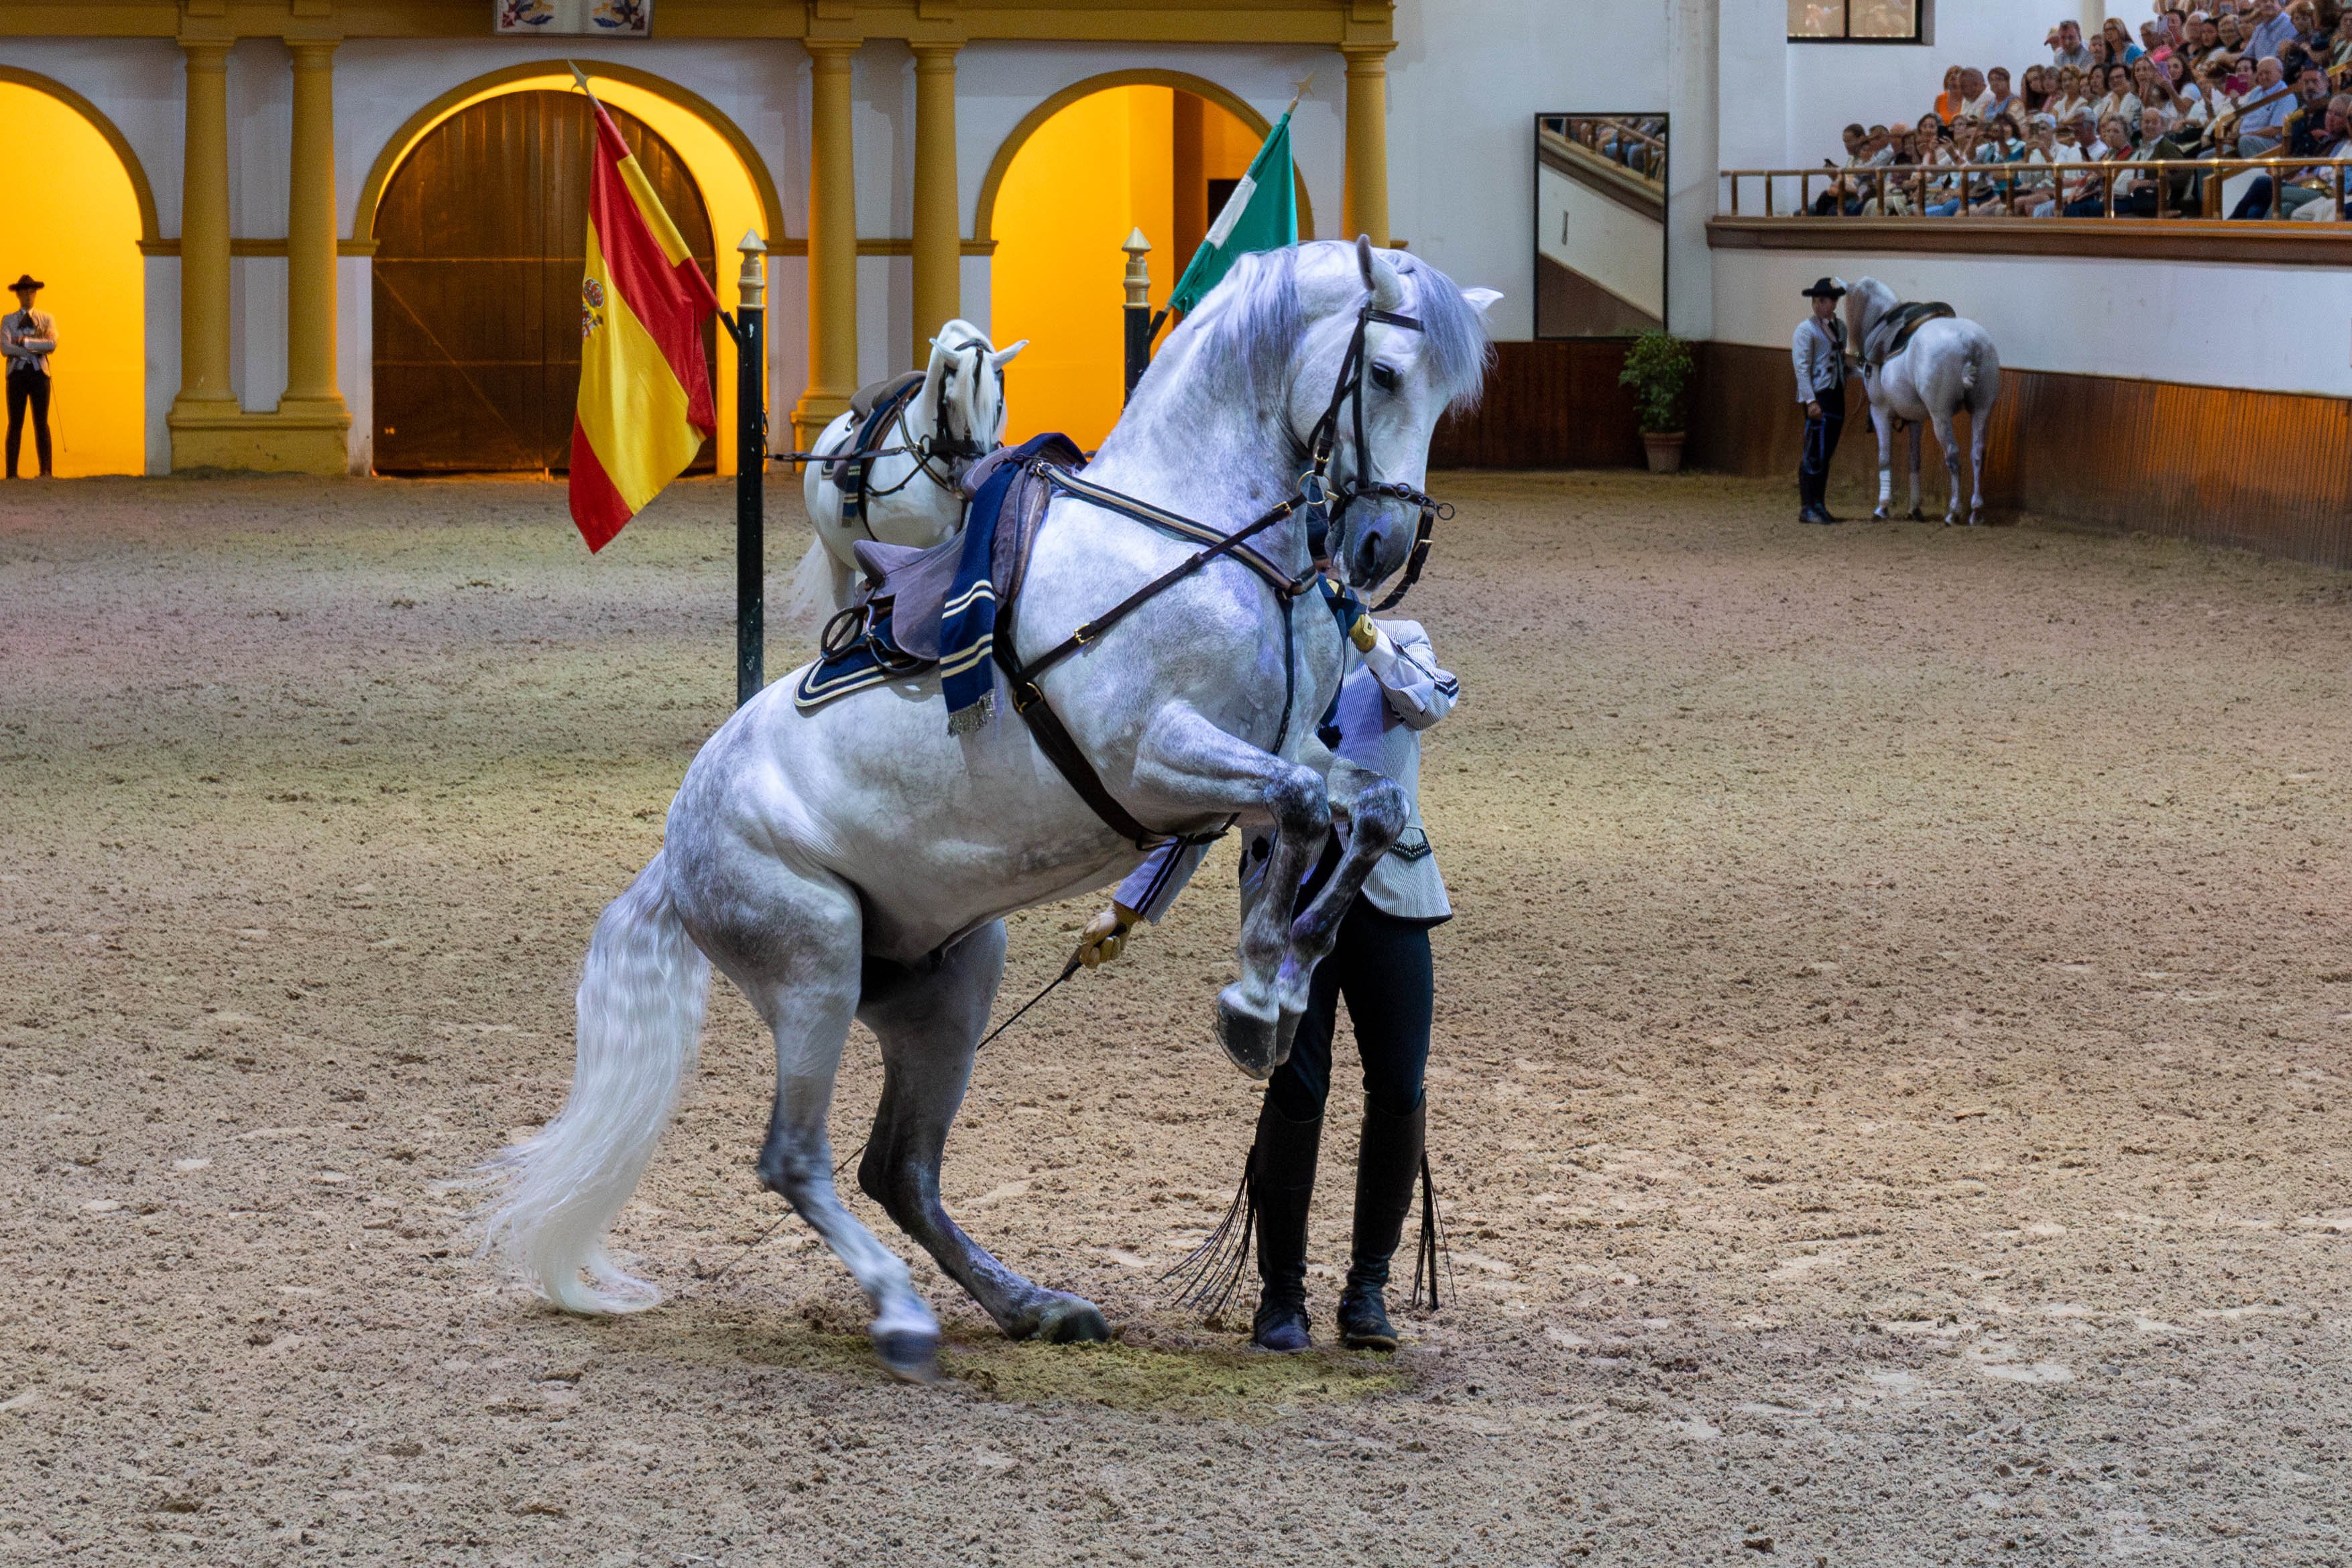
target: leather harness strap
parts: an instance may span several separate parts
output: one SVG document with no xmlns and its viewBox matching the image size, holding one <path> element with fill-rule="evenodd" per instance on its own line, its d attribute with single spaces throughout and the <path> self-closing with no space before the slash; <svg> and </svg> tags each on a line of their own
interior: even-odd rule
<svg viewBox="0 0 2352 1568">
<path fill-rule="evenodd" d="M 1029 557 L 1055 487 L 1033 467 L 1013 482 L 1019 488 L 1006 503 L 1018 531 L 1010 558 L 1007 582 L 1000 589 L 992 654 L 1013 687 L 1015 708 L 1040 750 L 1097 817 L 1119 835 L 1146 851 L 1181 837 L 1144 826 L 1112 796 L 1070 733 L 1034 684 L 1034 667 L 1024 673 L 1014 652 L 1018 602 L 1025 580 Z"/>
</svg>

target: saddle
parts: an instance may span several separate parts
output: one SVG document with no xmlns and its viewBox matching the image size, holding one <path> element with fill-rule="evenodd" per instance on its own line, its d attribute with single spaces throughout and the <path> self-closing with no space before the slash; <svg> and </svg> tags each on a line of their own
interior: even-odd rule
<svg viewBox="0 0 2352 1568">
<path fill-rule="evenodd" d="M 1929 320 L 1958 318 L 1954 308 L 1943 302 L 1914 302 L 1896 305 L 1873 327 L 1862 358 L 1864 369 L 1874 372 L 1904 350 L 1916 331 Z M 1871 341 L 1880 345 L 1872 351 Z"/>
<path fill-rule="evenodd" d="M 953 734 L 978 727 L 992 711 L 993 675 L 991 666 L 999 585 L 1011 593 L 1048 499 L 1047 486 L 1033 475 L 1036 461 L 1077 467 L 1084 458 L 1064 436 L 1047 434 L 1008 451 L 1006 460 L 994 466 L 959 533 L 933 547 L 898 546 L 862 538 L 852 543 L 858 567 L 868 580 L 855 602 L 826 625 L 822 657 L 805 672 L 795 692 L 796 706 L 805 713 L 859 690 L 939 668 Z"/>
</svg>

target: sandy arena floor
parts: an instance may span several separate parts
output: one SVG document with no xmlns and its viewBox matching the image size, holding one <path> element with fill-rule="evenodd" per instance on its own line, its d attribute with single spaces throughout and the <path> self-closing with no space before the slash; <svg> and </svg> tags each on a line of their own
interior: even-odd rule
<svg viewBox="0 0 2352 1568">
<path fill-rule="evenodd" d="M 947 1169 L 950 1207 L 1017 1267 L 1102 1300 L 1125 1333 L 1111 1348 L 1009 1345 L 925 1263 L 951 1335 L 943 1385 L 891 1386 L 871 1364 L 849 1281 L 794 1223 L 741 1258 L 781 1207 L 750 1176 L 772 1079 L 748 1009 L 722 986 L 700 1075 L 619 1238 L 675 1299 L 625 1322 L 557 1317 L 470 1265 L 453 1176 L 560 1104 L 569 1078 L 569 980 L 593 915 L 652 852 L 674 781 L 730 700 L 730 492 L 690 486 L 591 560 L 551 485 L 82 482 L 0 494 L 0 1084 L 13 1111 L 0 1176 L 0 1562 L 619 1563 L 2342 1563 L 2352 1560 L 2352 1313 L 2346 800 L 2352 788 L 2352 615 L 2344 577 L 2140 540 L 1903 525 L 1799 528 L 1781 485 L 1582 475 L 1439 477 L 1462 508 L 1416 601 L 1469 698 L 1430 744 L 1425 805 L 1462 915 L 1442 932 L 1433 1138 L 1454 1228 L 1459 1298 L 1399 1357 L 1263 1358 L 1167 1307 L 1154 1281 L 1228 1201 L 1255 1102 L 1208 1038 L 1234 920 L 1218 870 L 1127 959 L 1060 992 L 985 1055 Z M 1088 904 L 1017 917 L 1008 996 L 1050 975 Z M 1341 1255 L 1354 1117 L 1336 1098 L 1318 1252 Z M 853 1044 L 836 1135 L 856 1142 L 877 1082 L 870 1042 Z M 803 537 L 779 527 L 779 579 Z"/>
</svg>

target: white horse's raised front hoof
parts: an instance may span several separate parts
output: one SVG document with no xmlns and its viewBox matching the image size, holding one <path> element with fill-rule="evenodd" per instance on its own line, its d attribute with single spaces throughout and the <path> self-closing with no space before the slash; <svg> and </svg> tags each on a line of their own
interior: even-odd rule
<svg viewBox="0 0 2352 1568">
<path fill-rule="evenodd" d="M 1236 1066 L 1252 1080 L 1264 1081 L 1279 1066 L 1286 1053 L 1279 1031 L 1278 1018 L 1261 1018 L 1246 1008 L 1237 984 L 1226 987 L 1218 997 L 1217 1035 L 1220 1045 Z"/>
<path fill-rule="evenodd" d="M 1038 1311 L 1028 1337 L 1045 1343 L 1102 1343 L 1111 1339 L 1111 1330 L 1105 1315 L 1095 1303 L 1076 1296 L 1056 1291 Z"/>
</svg>

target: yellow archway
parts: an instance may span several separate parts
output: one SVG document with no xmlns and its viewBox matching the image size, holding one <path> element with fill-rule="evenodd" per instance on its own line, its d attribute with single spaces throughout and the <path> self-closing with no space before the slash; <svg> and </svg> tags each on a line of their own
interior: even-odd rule
<svg viewBox="0 0 2352 1568">
<path fill-rule="evenodd" d="M 49 417 L 55 473 L 60 476 L 144 473 L 146 465 L 144 252 L 161 239 L 152 194 L 135 153 L 112 122 L 79 94 L 36 73 L 0 65 L 0 119 L 20 145 L 39 154 L 16 160 L 0 191 L 0 285 L 27 272 L 47 285 L 36 306 L 57 318 L 59 347 L 54 361 Z M 37 473 L 37 443 L 29 427 L 23 433 L 20 473 Z M 0 294 L 0 309 L 16 309 L 14 299 Z"/>
<path fill-rule="evenodd" d="M 1026 339 L 1031 346 L 1006 373 L 1012 439 L 1058 429 L 1088 449 L 1100 444 L 1120 415 L 1124 345 L 1120 246 L 1136 227 L 1150 240 L 1149 301 L 1161 307 L 1211 220 L 1209 185 L 1243 175 L 1263 141 L 1267 124 L 1192 91 L 1179 73 L 1138 70 L 1085 83 L 1047 101 L 1008 141 L 984 188 L 979 221 L 992 230 L 991 331 L 999 343 Z"/>
<path fill-rule="evenodd" d="M 598 62 L 591 77 L 598 99 L 638 117 L 677 152 L 702 194 L 711 223 L 718 276 L 712 280 L 723 308 L 732 311 L 740 298 L 740 259 L 734 246 L 747 230 L 757 230 L 773 249 L 785 234 L 780 200 L 764 163 L 739 126 L 700 96 L 641 69 Z M 577 90 L 569 68 L 559 63 L 536 62 L 489 72 L 439 96 L 415 114 L 388 140 L 362 185 L 353 222 L 353 240 L 372 241 L 378 204 L 394 174 L 411 152 L 443 120 L 485 99 L 525 91 Z M 719 475 L 735 473 L 736 356 L 732 340 L 723 329 L 718 333 L 715 399 L 719 430 L 716 455 Z"/>
<path fill-rule="evenodd" d="M 1118 88 L 1134 86 L 1161 87 L 1189 93 L 1231 114 L 1262 141 L 1273 124 L 1240 97 L 1211 80 L 1184 72 L 1153 68 L 1138 68 L 1100 74 L 1066 87 L 1042 101 L 1018 122 L 995 152 L 979 192 L 973 235 L 975 245 L 986 246 L 994 239 L 994 216 L 1003 180 L 1024 144 L 1055 116 L 1083 99 Z M 1300 239 L 1311 238 L 1315 233 L 1311 204 L 1303 176 L 1296 183 Z"/>
</svg>

